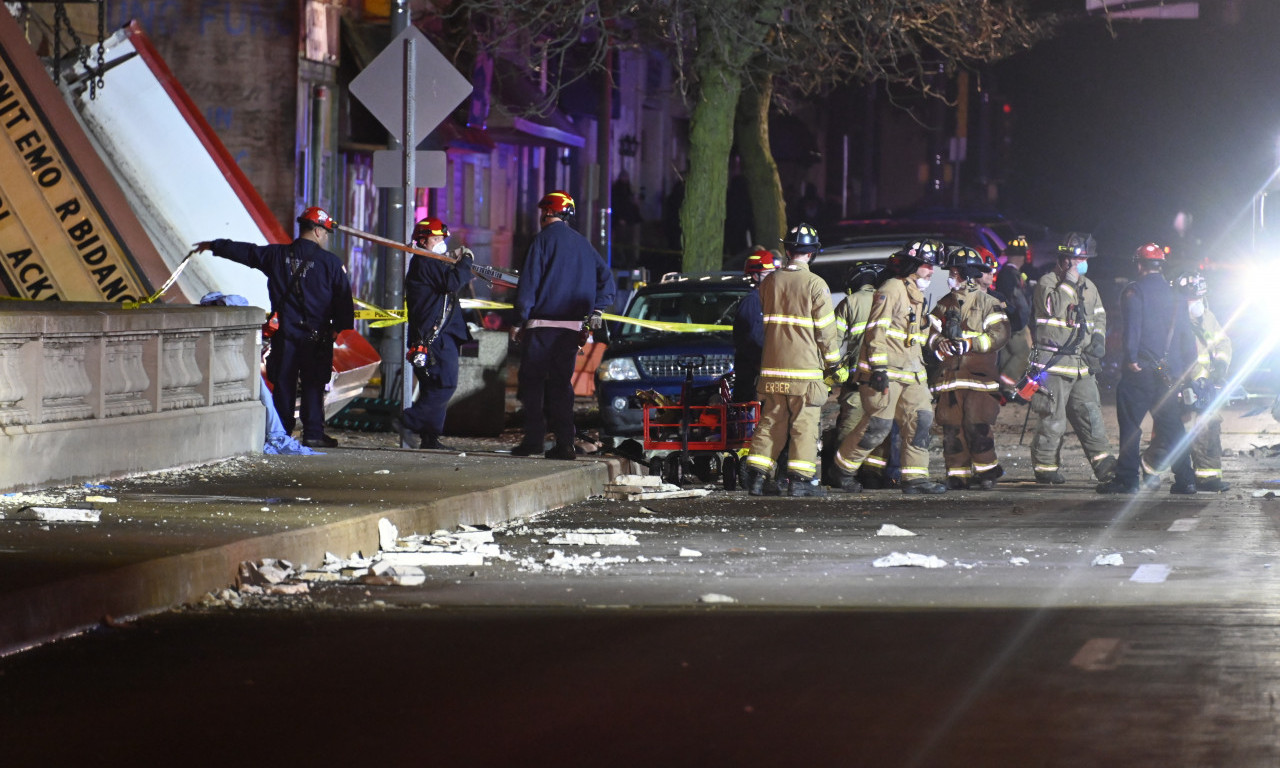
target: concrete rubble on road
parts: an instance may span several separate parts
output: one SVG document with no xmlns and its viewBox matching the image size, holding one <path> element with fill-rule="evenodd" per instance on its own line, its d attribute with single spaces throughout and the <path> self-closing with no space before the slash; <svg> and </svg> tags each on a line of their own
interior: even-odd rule
<svg viewBox="0 0 1280 768">
<path fill-rule="evenodd" d="M 873 560 L 873 566 L 878 568 L 893 567 L 905 567 L 942 568 L 948 565 L 947 561 L 932 555 L 925 555 L 911 552 L 901 553 L 895 551 L 886 556 Z"/>
<path fill-rule="evenodd" d="M 707 489 L 684 489 L 677 485 L 664 483 L 660 477 L 640 475 L 618 475 L 604 487 L 603 497 L 614 500 L 633 501 L 659 499 L 696 498 L 708 495 L 711 491 Z"/>
</svg>

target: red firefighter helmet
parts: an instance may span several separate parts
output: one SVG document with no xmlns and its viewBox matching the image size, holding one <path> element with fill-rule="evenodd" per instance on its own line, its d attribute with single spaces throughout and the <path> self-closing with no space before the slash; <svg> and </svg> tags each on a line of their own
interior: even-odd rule
<svg viewBox="0 0 1280 768">
<path fill-rule="evenodd" d="M 575 204 L 573 198 L 566 192 L 557 190 L 548 193 L 539 201 L 538 206 L 545 216 L 549 215 L 564 218 L 572 217 L 575 213 Z"/>
<path fill-rule="evenodd" d="M 298 223 L 310 224 L 322 227 L 329 232 L 333 232 L 336 225 L 332 218 L 321 208 L 316 206 L 312 206 L 305 209 L 301 215 L 297 218 Z"/>
<path fill-rule="evenodd" d="M 999 260 L 994 253 L 983 247 L 979 247 L 978 250 L 983 264 L 992 272 L 997 272 L 1000 268 Z"/>
<path fill-rule="evenodd" d="M 1133 259 L 1136 262 L 1147 262 L 1156 261 L 1163 262 L 1165 259 L 1165 250 L 1160 246 L 1154 243 L 1148 243 L 1136 249 Z"/>
<path fill-rule="evenodd" d="M 748 256 L 744 264 L 744 275 L 750 275 L 763 274 L 777 269 L 778 265 L 773 253 L 762 247 L 758 247 L 755 251 Z"/>
<path fill-rule="evenodd" d="M 447 225 L 438 218 L 428 217 L 417 222 L 412 235 L 412 239 L 416 242 L 424 242 L 429 236 L 434 236 L 449 237 L 449 231 Z"/>
</svg>

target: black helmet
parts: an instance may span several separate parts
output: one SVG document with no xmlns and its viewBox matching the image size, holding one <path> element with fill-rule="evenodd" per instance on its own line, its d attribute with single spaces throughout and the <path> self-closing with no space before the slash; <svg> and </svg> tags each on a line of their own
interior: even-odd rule
<svg viewBox="0 0 1280 768">
<path fill-rule="evenodd" d="M 801 223 L 790 229 L 785 237 L 780 240 L 788 252 L 797 254 L 814 253 L 821 249 L 821 245 L 816 229 L 805 223 Z"/>
<path fill-rule="evenodd" d="M 1188 298 L 1197 298 L 1207 294 L 1207 284 L 1203 276 L 1197 272 L 1182 272 L 1173 283 L 1173 287 Z"/>
<path fill-rule="evenodd" d="M 946 269 L 959 269 L 968 278 L 971 272 L 975 275 L 980 272 L 989 272 L 993 270 L 977 250 L 969 247 L 959 247 L 949 253 L 946 263 Z"/>
<path fill-rule="evenodd" d="M 1004 254 L 1008 256 L 1025 256 L 1029 250 L 1029 246 L 1025 235 L 1016 235 L 1007 242 Z"/>
<path fill-rule="evenodd" d="M 1096 254 L 1096 243 L 1093 237 L 1089 233 L 1069 232 L 1058 247 L 1058 258 L 1093 258 Z"/>
<path fill-rule="evenodd" d="M 937 267 L 943 263 L 946 257 L 945 247 L 940 241 L 932 239 L 924 239 L 910 242 L 898 251 L 893 253 L 889 258 L 888 267 L 895 276 L 904 277 L 916 271 L 923 263 Z"/>
<path fill-rule="evenodd" d="M 852 265 L 847 272 L 845 283 L 846 291 L 852 293 L 867 285 L 878 286 L 886 270 L 886 265 L 882 262 L 864 262 Z"/>
</svg>

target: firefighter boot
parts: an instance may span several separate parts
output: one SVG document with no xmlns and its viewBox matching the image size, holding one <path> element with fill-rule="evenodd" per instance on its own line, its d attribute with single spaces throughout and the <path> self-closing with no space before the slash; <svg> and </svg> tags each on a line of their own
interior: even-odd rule
<svg viewBox="0 0 1280 768">
<path fill-rule="evenodd" d="M 903 483 L 902 488 L 903 493 L 909 495 L 919 495 L 924 494 L 928 495 L 945 493 L 948 489 L 945 485 L 934 482 L 926 478 L 922 478 Z"/>
<path fill-rule="evenodd" d="M 791 475 L 789 478 L 789 496 L 794 497 L 818 497 L 826 495 L 826 489 L 820 485 L 817 478 L 808 478 L 797 475 Z"/>
<path fill-rule="evenodd" d="M 745 485 L 749 495 L 754 496 L 764 496 L 764 491 L 765 475 L 757 470 L 752 469 L 748 471 L 747 478 Z"/>
<path fill-rule="evenodd" d="M 861 493 L 864 487 L 859 481 L 855 474 L 846 473 L 837 469 L 833 471 L 833 485 L 839 488 L 846 493 Z"/>
</svg>

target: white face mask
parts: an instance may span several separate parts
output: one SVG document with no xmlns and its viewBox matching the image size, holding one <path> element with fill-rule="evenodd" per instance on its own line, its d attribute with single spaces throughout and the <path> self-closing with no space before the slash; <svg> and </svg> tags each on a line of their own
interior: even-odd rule
<svg viewBox="0 0 1280 768">
<path fill-rule="evenodd" d="M 430 249 L 433 253 L 442 255 L 446 253 L 447 249 L 446 243 L 443 239 L 433 245 Z"/>
<path fill-rule="evenodd" d="M 919 290 L 923 291 L 927 290 L 931 282 L 931 278 L 927 277 L 917 277 L 915 281 L 917 286 Z"/>
<path fill-rule="evenodd" d="M 948 278 L 948 286 L 954 291 L 960 291 L 965 290 L 969 281 L 962 277 L 950 276 Z"/>
<path fill-rule="evenodd" d="M 1203 299 L 1198 299 L 1188 303 L 1188 308 L 1190 316 L 1194 318 L 1199 318 L 1203 316 L 1205 312 L 1205 305 Z"/>
</svg>

